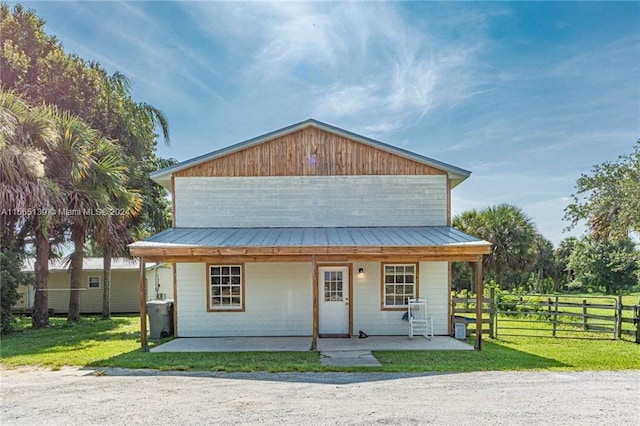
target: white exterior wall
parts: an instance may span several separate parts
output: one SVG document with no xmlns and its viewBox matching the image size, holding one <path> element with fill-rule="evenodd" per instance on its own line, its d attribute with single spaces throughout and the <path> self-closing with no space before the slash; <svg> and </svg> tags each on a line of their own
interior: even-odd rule
<svg viewBox="0 0 640 426">
<path fill-rule="evenodd" d="M 324 227 L 347 226 L 443 226 L 447 224 L 446 175 L 385 175 L 381 176 L 323 176 L 247 177 L 175 177 L 176 227 Z"/>
<path fill-rule="evenodd" d="M 307 263 L 245 263 L 244 268 L 245 312 L 208 312 L 206 291 L 207 281 L 206 265 L 202 263 L 196 264 L 177 264 L 177 303 L 178 325 L 177 336 L 182 337 L 253 336 L 312 336 L 312 295 L 311 288 L 312 276 L 311 265 Z"/>
<path fill-rule="evenodd" d="M 182 337 L 254 336 L 312 336 L 312 320 L 311 263 L 246 263 L 244 272 L 245 282 L 245 312 L 207 312 L 206 280 L 206 264 L 177 264 L 178 318 L 177 336 Z M 404 311 L 381 311 L 381 264 L 377 262 L 354 262 L 352 283 L 353 289 L 353 331 L 356 335 L 360 329 L 371 335 L 408 335 L 408 322 L 401 319 Z M 446 335 L 448 331 L 448 305 L 449 301 L 448 262 L 420 262 L 419 267 L 419 295 L 426 298 L 428 310 L 434 318 L 434 334 Z M 365 268 L 364 277 L 359 277 L 358 268 Z"/>
<path fill-rule="evenodd" d="M 381 264 L 377 262 L 354 262 L 353 267 L 354 272 L 353 289 L 353 328 L 354 334 L 361 330 L 371 335 L 401 335 L 408 334 L 409 323 L 403 319 L 404 311 L 397 311 L 381 310 Z M 426 298 L 428 311 L 433 318 L 434 324 L 434 335 L 446 335 L 448 331 L 448 307 L 449 301 L 448 262 L 419 262 L 419 296 Z M 364 268 L 364 277 L 359 277 L 358 268 Z"/>
</svg>

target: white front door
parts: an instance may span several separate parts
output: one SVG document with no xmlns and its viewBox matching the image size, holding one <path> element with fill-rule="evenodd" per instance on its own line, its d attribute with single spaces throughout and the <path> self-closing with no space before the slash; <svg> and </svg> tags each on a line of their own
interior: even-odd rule
<svg viewBox="0 0 640 426">
<path fill-rule="evenodd" d="M 324 335 L 349 335 L 349 267 L 320 267 L 318 272 L 319 298 L 319 334 Z"/>
</svg>

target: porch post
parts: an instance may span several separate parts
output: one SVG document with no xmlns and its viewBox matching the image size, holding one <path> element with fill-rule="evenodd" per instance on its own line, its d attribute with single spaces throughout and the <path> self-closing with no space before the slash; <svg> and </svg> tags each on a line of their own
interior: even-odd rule
<svg viewBox="0 0 640 426">
<path fill-rule="evenodd" d="M 311 348 L 312 352 L 317 350 L 317 345 L 319 333 L 319 312 L 318 289 L 318 274 L 315 255 L 312 255 L 312 280 L 313 310 L 312 308 L 313 316 L 313 331 Z"/>
<path fill-rule="evenodd" d="M 141 349 L 144 353 L 149 351 L 147 337 L 147 323 L 146 300 L 147 287 L 146 284 L 146 266 L 145 262 L 144 257 L 140 257 L 140 327 Z"/>
<path fill-rule="evenodd" d="M 483 293 L 482 266 L 482 262 L 483 256 L 479 254 L 476 263 L 475 271 L 476 291 L 476 331 L 475 350 L 482 350 L 482 330 L 483 326 L 482 317 L 483 297 Z"/>
</svg>

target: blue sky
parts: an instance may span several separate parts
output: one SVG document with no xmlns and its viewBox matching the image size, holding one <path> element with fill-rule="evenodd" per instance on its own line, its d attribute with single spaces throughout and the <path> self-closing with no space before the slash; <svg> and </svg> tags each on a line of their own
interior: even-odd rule
<svg viewBox="0 0 640 426">
<path fill-rule="evenodd" d="M 159 148 L 160 155 L 183 160 L 310 118 L 315 119 L 473 171 L 471 177 L 453 191 L 453 213 L 500 203 L 516 204 L 534 219 L 540 232 L 556 244 L 566 236 L 563 210 L 569 201 L 577 178 L 594 165 L 630 152 L 640 133 L 640 2 L 503 3 L 463 2 L 272 3 L 204 2 L 139 2 L 22 2 L 47 21 L 46 31 L 57 36 L 67 51 L 100 63 L 110 71 L 121 71 L 132 80 L 135 99 L 157 106 L 169 117 L 172 146 Z"/>
</svg>

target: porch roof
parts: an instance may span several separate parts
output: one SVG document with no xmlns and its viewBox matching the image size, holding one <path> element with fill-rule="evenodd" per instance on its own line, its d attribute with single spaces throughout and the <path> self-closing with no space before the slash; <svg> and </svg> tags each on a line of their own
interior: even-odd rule
<svg viewBox="0 0 640 426">
<path fill-rule="evenodd" d="M 130 245 L 132 255 L 156 258 L 176 256 L 275 255 L 399 255 L 434 255 L 447 256 L 458 255 L 471 256 L 489 253 L 490 243 L 464 233 L 448 226 L 413 227 L 304 227 L 270 228 L 259 227 L 253 228 L 172 228 Z"/>
</svg>

